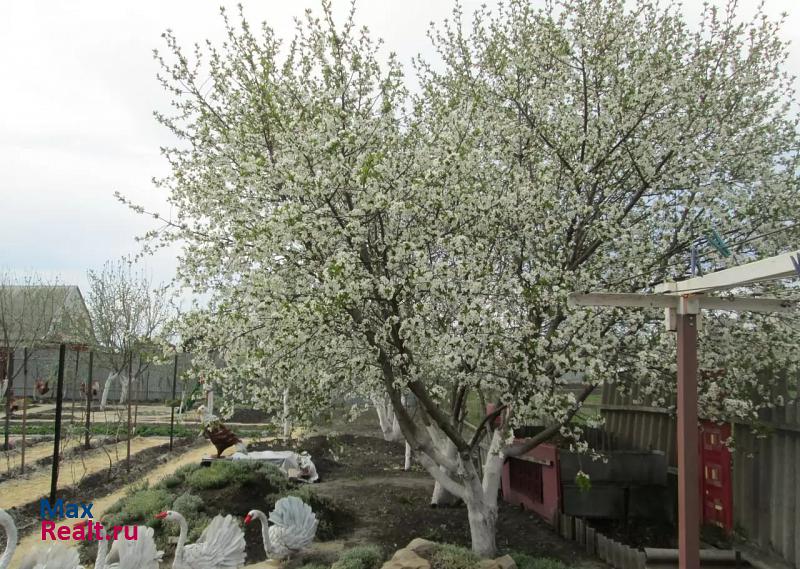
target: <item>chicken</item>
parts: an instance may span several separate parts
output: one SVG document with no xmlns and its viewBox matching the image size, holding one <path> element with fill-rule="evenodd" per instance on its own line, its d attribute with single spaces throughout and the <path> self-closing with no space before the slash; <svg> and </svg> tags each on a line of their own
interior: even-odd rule
<svg viewBox="0 0 800 569">
<path fill-rule="evenodd" d="M 203 423 L 203 429 L 202 433 L 205 438 L 211 441 L 217 451 L 217 458 L 221 457 L 223 452 L 228 448 L 242 442 L 240 438 L 227 427 L 224 424 L 220 419 L 213 415 L 207 415 L 205 406 L 200 406 L 197 411 Z"/>
</svg>

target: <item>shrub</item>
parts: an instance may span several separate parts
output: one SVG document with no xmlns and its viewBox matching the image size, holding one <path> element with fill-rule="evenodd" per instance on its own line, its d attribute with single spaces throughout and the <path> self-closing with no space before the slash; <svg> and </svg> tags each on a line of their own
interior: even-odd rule
<svg viewBox="0 0 800 569">
<path fill-rule="evenodd" d="M 163 510 L 168 509 L 173 500 L 173 496 L 164 488 L 157 487 L 151 488 L 140 486 L 130 490 L 128 495 L 121 499 L 110 508 L 105 525 L 125 525 L 142 523 L 147 524 L 153 521 L 155 514 Z"/>
<path fill-rule="evenodd" d="M 184 480 L 188 475 L 202 467 L 198 464 L 194 463 L 189 463 L 191 464 L 186 464 L 178 468 L 174 471 L 173 476 L 176 476 Z"/>
<path fill-rule="evenodd" d="M 230 482 L 230 474 L 215 464 L 213 466 L 198 469 L 187 476 L 186 481 L 189 487 L 193 490 L 198 490 L 217 489 L 227 486 Z"/>
<path fill-rule="evenodd" d="M 242 486 L 247 485 L 263 486 L 266 492 L 282 492 L 289 488 L 289 483 L 283 472 L 272 464 L 243 461 L 225 462 L 214 462 L 208 467 L 199 467 L 190 472 L 186 473 L 185 478 L 187 484 L 193 490 L 217 489 L 232 485 Z"/>
<path fill-rule="evenodd" d="M 330 566 L 319 563 L 315 563 L 311 562 L 313 563 L 308 563 L 302 566 L 300 569 L 330 569 Z"/>
<path fill-rule="evenodd" d="M 172 508 L 173 510 L 179 512 L 188 519 L 196 517 L 204 508 L 204 501 L 198 496 L 185 492 L 174 500 Z"/>
<path fill-rule="evenodd" d="M 159 485 L 169 489 L 173 489 L 179 486 L 184 482 L 183 478 L 174 475 L 170 475 L 160 481 Z"/>
<path fill-rule="evenodd" d="M 519 569 L 568 569 L 567 566 L 560 561 L 554 559 L 548 558 L 534 557 L 530 555 L 522 553 L 513 552 L 509 554 L 514 560 L 518 568 Z"/>
<path fill-rule="evenodd" d="M 359 546 L 351 549 L 343 553 L 330 569 L 377 569 L 383 560 L 383 551 L 377 546 L 369 545 L 367 546 Z"/>
<path fill-rule="evenodd" d="M 434 551 L 430 559 L 432 569 L 473 569 L 481 559 L 469 549 L 451 544 L 439 544 Z"/>
</svg>

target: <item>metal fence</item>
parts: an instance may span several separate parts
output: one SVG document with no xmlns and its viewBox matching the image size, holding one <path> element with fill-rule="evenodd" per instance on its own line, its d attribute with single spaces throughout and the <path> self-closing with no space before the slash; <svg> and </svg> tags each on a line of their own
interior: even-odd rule
<svg viewBox="0 0 800 569">
<path fill-rule="evenodd" d="M 747 424 L 733 424 L 733 463 L 732 470 L 733 522 L 736 533 L 750 545 L 765 553 L 777 556 L 794 568 L 800 568 L 800 461 L 800 402 L 796 399 L 783 407 L 762 411 L 759 424 L 766 434 L 758 437 Z M 665 452 L 670 469 L 674 473 L 677 465 L 676 450 L 676 423 L 671 408 L 657 408 L 633 403 L 639 399 L 637 391 L 625 394 L 620 392 L 614 384 L 604 386 L 600 413 L 605 417 L 605 431 L 624 445 L 649 450 L 660 450 Z"/>
<path fill-rule="evenodd" d="M 133 399 L 137 401 L 164 401 L 171 399 L 174 363 L 171 359 L 163 364 L 149 364 L 137 380 L 133 382 Z M 28 358 L 27 386 L 24 391 L 28 396 L 32 396 L 34 383 L 38 379 L 49 382 L 49 391 L 42 399 L 47 400 L 54 398 L 58 366 L 58 347 L 30 351 Z M 81 390 L 81 384 L 87 382 L 89 371 L 89 352 L 78 352 L 67 350 L 65 363 L 64 392 L 65 400 L 83 400 L 84 396 Z M 178 354 L 178 377 L 176 397 L 180 398 L 183 389 L 191 391 L 197 383 L 197 378 L 188 377 L 186 382 L 181 380 L 191 365 L 191 354 Z M 93 365 L 93 382 L 99 383 L 100 393 L 95 399 L 99 399 L 112 370 L 101 354 L 95 354 Z M 24 354 L 22 349 L 17 349 L 14 355 L 14 396 L 22 397 L 24 385 L 23 364 Z M 113 381 L 109 390 L 108 403 L 118 402 L 121 390 L 120 381 Z M 136 358 L 133 367 L 137 367 Z"/>
</svg>

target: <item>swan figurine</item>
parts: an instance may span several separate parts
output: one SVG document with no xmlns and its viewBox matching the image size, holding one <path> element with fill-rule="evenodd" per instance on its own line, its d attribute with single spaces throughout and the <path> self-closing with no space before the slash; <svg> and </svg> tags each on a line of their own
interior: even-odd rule
<svg viewBox="0 0 800 569">
<path fill-rule="evenodd" d="M 3 553 L 0 557 L 0 569 L 7 569 L 9 566 L 17 545 L 18 535 L 17 529 L 13 519 L 5 510 L 0 509 L 0 527 L 2 527 L 5 533 L 6 543 Z"/>
<path fill-rule="evenodd" d="M 254 519 L 258 519 L 262 525 L 262 539 L 267 557 L 271 559 L 284 559 L 305 549 L 312 543 L 316 533 L 318 521 L 310 506 L 297 497 L 292 496 L 279 499 L 268 519 L 265 513 L 259 510 L 251 510 L 244 519 L 247 525 Z M 272 522 L 272 526 L 268 526 L 268 522 Z"/>
<path fill-rule="evenodd" d="M 196 544 L 185 545 L 189 526 L 184 516 L 177 512 L 169 510 L 157 514 L 155 518 L 179 523 L 180 531 L 173 564 L 173 569 L 216 569 L 239 568 L 243 566 L 245 561 L 245 549 L 246 545 L 243 532 L 231 515 L 223 516 L 217 515 L 203 531 Z"/>
<path fill-rule="evenodd" d="M 100 529 L 100 538 L 98 542 L 98 549 L 94 569 L 159 569 L 159 563 L 163 556 L 163 551 L 157 550 L 154 538 L 154 529 L 140 525 L 136 527 L 136 539 L 121 538 L 114 541 L 109 553 L 109 538 L 104 529 Z M 75 526 L 85 526 L 87 522 L 81 522 Z"/>
<path fill-rule="evenodd" d="M 37 548 L 24 557 L 20 565 L 20 569 L 84 569 L 80 564 L 78 552 L 73 548 L 68 547 L 59 542 L 53 542 L 45 546 Z M 0 509 L 0 525 L 4 530 L 6 537 L 6 546 L 0 558 L 0 569 L 6 569 L 10 566 L 11 560 L 16 549 L 18 540 L 18 532 L 13 519 L 5 510 Z"/>
</svg>

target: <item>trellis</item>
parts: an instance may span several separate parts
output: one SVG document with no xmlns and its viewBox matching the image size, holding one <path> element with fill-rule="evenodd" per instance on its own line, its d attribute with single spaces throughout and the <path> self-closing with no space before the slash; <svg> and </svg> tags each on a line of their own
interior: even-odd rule
<svg viewBox="0 0 800 569">
<path fill-rule="evenodd" d="M 766 281 L 797 276 L 800 272 L 800 253 L 796 257 L 789 253 L 678 282 L 666 282 L 656 286 L 656 294 L 592 293 L 587 294 L 573 293 L 569 299 L 570 306 L 661 308 L 665 310 L 665 322 L 668 330 L 677 332 L 677 358 L 678 362 L 677 395 L 678 510 L 679 564 L 682 569 L 700 569 L 700 489 L 697 483 L 699 471 L 697 450 L 698 446 L 697 331 L 698 319 L 701 309 L 774 313 L 788 313 L 797 310 L 798 302 L 792 300 L 742 297 L 710 297 L 707 293 L 744 286 Z"/>
</svg>

